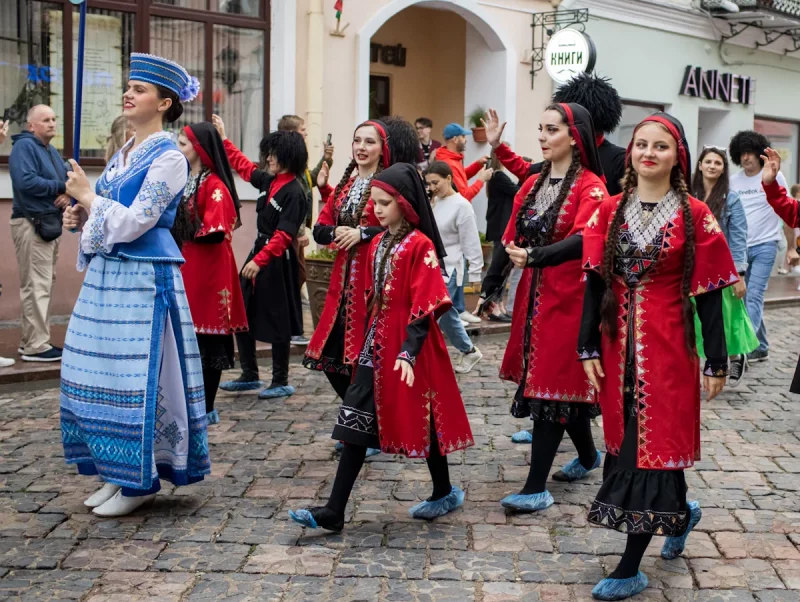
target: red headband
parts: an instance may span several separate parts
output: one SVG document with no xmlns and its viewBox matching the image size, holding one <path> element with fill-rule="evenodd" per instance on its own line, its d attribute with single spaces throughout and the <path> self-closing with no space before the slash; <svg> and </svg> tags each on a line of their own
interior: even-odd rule
<svg viewBox="0 0 800 602">
<path fill-rule="evenodd" d="M 215 170 L 214 164 L 210 157 L 200 143 L 189 125 L 188 125 L 183 128 L 183 133 L 185 134 L 200 158 L 205 167 L 214 172 Z"/>
<path fill-rule="evenodd" d="M 578 147 L 581 159 L 581 162 L 584 167 L 589 167 L 589 162 L 587 153 L 583 143 L 583 140 L 575 125 L 575 121 L 573 113 L 568 103 L 559 103 L 567 115 L 567 122 L 570 132 Z"/>
<path fill-rule="evenodd" d="M 371 187 L 377 187 L 394 196 L 405 218 L 415 227 L 419 225 L 419 216 L 412 206 L 404 196 L 392 186 L 382 181 L 372 179 Z"/>
<path fill-rule="evenodd" d="M 378 131 L 382 141 L 382 165 L 383 169 L 387 169 L 391 163 L 390 150 L 388 144 L 388 137 L 384 127 L 376 121 L 368 120 L 357 127 L 372 126 Z"/>
<path fill-rule="evenodd" d="M 683 142 L 681 134 L 678 128 L 669 120 L 659 115 L 653 115 L 648 117 L 638 124 L 633 134 L 644 124 L 650 122 L 654 122 L 664 126 L 676 141 L 678 152 L 679 165 L 683 175 L 688 184 L 690 169 L 686 148 Z M 626 157 L 626 161 L 630 161 L 630 156 L 634 139 L 632 138 L 627 150 Z"/>
</svg>

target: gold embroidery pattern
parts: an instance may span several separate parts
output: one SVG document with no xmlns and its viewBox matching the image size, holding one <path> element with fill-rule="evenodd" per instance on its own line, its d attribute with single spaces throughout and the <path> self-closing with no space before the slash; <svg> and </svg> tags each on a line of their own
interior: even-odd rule
<svg viewBox="0 0 800 602">
<path fill-rule="evenodd" d="M 223 197 L 223 193 L 222 193 L 221 189 L 217 188 L 211 196 L 211 197 L 214 201 L 218 203 L 222 201 Z"/>
<path fill-rule="evenodd" d="M 429 268 L 434 269 L 438 269 L 439 263 L 434 250 L 430 249 L 428 252 L 424 260 L 424 262 Z"/>
<path fill-rule="evenodd" d="M 713 214 L 707 214 L 704 218 L 704 222 L 703 226 L 706 233 L 711 234 L 721 234 L 722 231 L 716 219 Z"/>
<path fill-rule="evenodd" d="M 599 201 L 604 199 L 605 195 L 602 189 L 601 188 L 596 186 L 591 190 L 589 195 L 591 198 Z"/>
<path fill-rule="evenodd" d="M 598 225 L 599 221 L 600 213 L 600 208 L 598 208 L 593 214 L 589 220 L 588 221 L 586 226 L 589 228 L 594 228 Z"/>
</svg>

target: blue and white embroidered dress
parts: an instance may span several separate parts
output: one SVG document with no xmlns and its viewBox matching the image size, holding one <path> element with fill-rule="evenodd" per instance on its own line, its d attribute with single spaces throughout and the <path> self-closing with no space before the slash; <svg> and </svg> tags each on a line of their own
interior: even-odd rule
<svg viewBox="0 0 800 602">
<path fill-rule="evenodd" d="M 61 378 L 61 427 L 66 463 L 77 464 L 80 475 L 98 475 L 103 480 L 123 487 L 123 495 L 145 495 L 159 490 L 161 477 L 179 486 L 199 481 L 210 471 L 201 361 L 179 266 L 183 260 L 170 232 L 188 176 L 188 163 L 167 132 L 153 134 L 128 154 L 129 142 L 110 162 L 96 185 L 97 194 L 81 236 L 78 270 L 89 268 L 71 317 L 63 351 Z"/>
</svg>

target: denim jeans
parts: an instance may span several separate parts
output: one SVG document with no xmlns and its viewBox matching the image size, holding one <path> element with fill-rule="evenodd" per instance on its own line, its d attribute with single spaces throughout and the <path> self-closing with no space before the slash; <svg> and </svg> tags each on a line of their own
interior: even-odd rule
<svg viewBox="0 0 800 602">
<path fill-rule="evenodd" d="M 448 283 L 448 290 L 454 307 L 459 314 L 465 312 L 465 303 L 464 286 L 462 281 L 462 286 L 457 286 L 451 291 Z M 464 263 L 464 278 L 466 278 L 467 272 L 467 263 L 465 258 Z M 452 278 L 456 277 L 454 272 Z"/>
<path fill-rule="evenodd" d="M 471 340 L 467 334 L 459 316 L 459 311 L 453 306 L 444 314 L 440 317 L 438 322 L 441 329 L 453 346 L 463 353 L 469 352 L 473 347 Z M 456 271 L 454 270 L 447 284 L 448 293 L 452 299 L 455 293 L 458 288 Z"/>
<path fill-rule="evenodd" d="M 764 295 L 768 287 L 768 283 L 777 254 L 778 242 L 772 241 L 748 247 L 747 252 L 748 266 L 745 276 L 745 281 L 747 288 L 745 300 L 747 311 L 759 341 L 758 351 L 766 351 L 769 347 L 766 328 L 763 318 L 764 302 Z"/>
</svg>

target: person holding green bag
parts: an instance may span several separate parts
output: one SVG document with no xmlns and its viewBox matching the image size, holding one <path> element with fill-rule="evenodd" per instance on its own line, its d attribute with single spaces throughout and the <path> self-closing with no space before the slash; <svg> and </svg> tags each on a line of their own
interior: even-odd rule
<svg viewBox="0 0 800 602">
<path fill-rule="evenodd" d="M 723 316 L 727 348 L 730 358 L 729 385 L 733 387 L 740 383 L 747 369 L 746 355 L 757 348 L 759 344 L 743 300 L 746 290 L 744 275 L 747 269 L 747 224 L 745 212 L 738 194 L 729 190 L 729 165 L 726 149 L 706 145 L 699 157 L 697 169 L 692 182 L 692 193 L 696 198 L 705 202 L 717 220 L 729 246 L 740 280 L 732 286 L 723 290 Z M 703 356 L 702 330 L 698 317 L 695 312 L 695 328 L 698 353 Z"/>
</svg>

